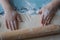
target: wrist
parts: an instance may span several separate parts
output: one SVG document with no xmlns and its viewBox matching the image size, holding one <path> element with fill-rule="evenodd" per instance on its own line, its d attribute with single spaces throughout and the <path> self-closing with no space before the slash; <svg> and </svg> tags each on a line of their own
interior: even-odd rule
<svg viewBox="0 0 60 40">
<path fill-rule="evenodd" d="M 60 0 L 53 0 L 53 5 L 58 8 L 60 5 Z"/>
<path fill-rule="evenodd" d="M 16 12 L 12 9 L 9 9 L 7 10 L 8 9 L 4 10 L 4 13 L 7 14 L 13 14 L 11 13 Z"/>
<path fill-rule="evenodd" d="M 50 2 L 47 7 L 50 9 L 56 8 L 57 10 L 60 4 L 60 0 L 58 1 L 59 0 L 55 0 L 51 2 Z"/>
<path fill-rule="evenodd" d="M 7 0 L 1 0 L 1 4 L 4 10 L 4 12 L 9 12 L 13 10 L 11 6 Z"/>
</svg>

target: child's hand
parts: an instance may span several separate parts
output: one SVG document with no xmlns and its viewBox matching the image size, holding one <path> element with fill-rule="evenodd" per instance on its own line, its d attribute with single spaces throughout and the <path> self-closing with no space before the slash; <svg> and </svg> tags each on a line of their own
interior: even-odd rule
<svg viewBox="0 0 60 40">
<path fill-rule="evenodd" d="M 8 29 L 15 30 L 19 28 L 18 26 L 18 22 L 21 21 L 21 17 L 20 16 L 17 12 L 13 11 L 11 12 L 5 13 L 4 15 L 6 26 Z"/>
<path fill-rule="evenodd" d="M 42 15 L 42 19 L 41 23 L 44 25 L 47 25 L 51 23 L 51 21 L 55 15 L 55 14 L 57 10 L 56 8 L 52 7 L 51 8 L 49 4 L 48 6 L 43 7 L 39 12 L 40 15 Z"/>
</svg>

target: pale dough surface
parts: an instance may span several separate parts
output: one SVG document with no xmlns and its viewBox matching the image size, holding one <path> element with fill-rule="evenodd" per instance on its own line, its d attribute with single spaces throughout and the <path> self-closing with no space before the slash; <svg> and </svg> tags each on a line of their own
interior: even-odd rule
<svg viewBox="0 0 60 40">
<path fill-rule="evenodd" d="M 22 20 L 25 22 L 21 22 L 20 26 L 20 30 L 22 28 L 26 28 L 37 27 L 41 26 L 40 20 L 42 19 L 40 17 L 42 16 L 38 15 L 34 15 L 33 17 L 33 15 L 30 17 L 28 17 L 29 19 L 26 18 L 27 14 L 26 16 L 24 15 L 21 16 L 25 16 L 21 18 L 25 20 Z M 25 39 L 28 40 L 60 40 L 60 35 L 54 35 L 56 36 L 51 36 L 39 38 L 31 39 Z M 60 25 L 60 9 L 56 14 L 56 15 L 52 21 L 52 24 L 55 24 Z M 4 20 L 2 16 L 0 16 L 0 32 L 4 32 L 9 31 L 11 30 L 6 29 L 5 25 L 2 24 L 4 24 L 3 21 Z M 31 18 L 31 19 L 30 20 L 30 18 Z"/>
</svg>

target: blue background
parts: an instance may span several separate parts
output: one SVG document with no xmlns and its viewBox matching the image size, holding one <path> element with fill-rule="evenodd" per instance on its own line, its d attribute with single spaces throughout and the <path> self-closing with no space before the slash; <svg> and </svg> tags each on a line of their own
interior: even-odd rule
<svg viewBox="0 0 60 40">
<path fill-rule="evenodd" d="M 23 13 L 24 12 L 32 9 L 37 10 L 41 8 L 43 6 L 52 1 L 50 0 L 10 0 L 10 4 L 11 4 L 13 8 L 14 6 L 14 9 L 18 11 Z M 4 12 L 4 11 L 1 5 L 0 6 L 0 14 Z"/>
</svg>

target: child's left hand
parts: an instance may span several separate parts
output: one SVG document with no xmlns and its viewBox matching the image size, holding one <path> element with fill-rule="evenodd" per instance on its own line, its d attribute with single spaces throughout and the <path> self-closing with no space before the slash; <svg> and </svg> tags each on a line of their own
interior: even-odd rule
<svg viewBox="0 0 60 40">
<path fill-rule="evenodd" d="M 19 29 L 18 23 L 19 24 L 18 22 L 22 21 L 20 16 L 16 11 L 12 11 L 12 12 L 5 13 L 4 16 L 5 23 L 7 28 L 12 30 L 16 30 Z"/>
<path fill-rule="evenodd" d="M 51 23 L 51 21 L 55 15 L 55 14 L 57 10 L 56 8 L 52 7 L 49 5 L 47 6 L 46 6 L 42 8 L 41 9 L 39 12 L 40 15 L 42 15 L 42 20 L 41 21 L 42 25 L 47 25 Z"/>
</svg>

